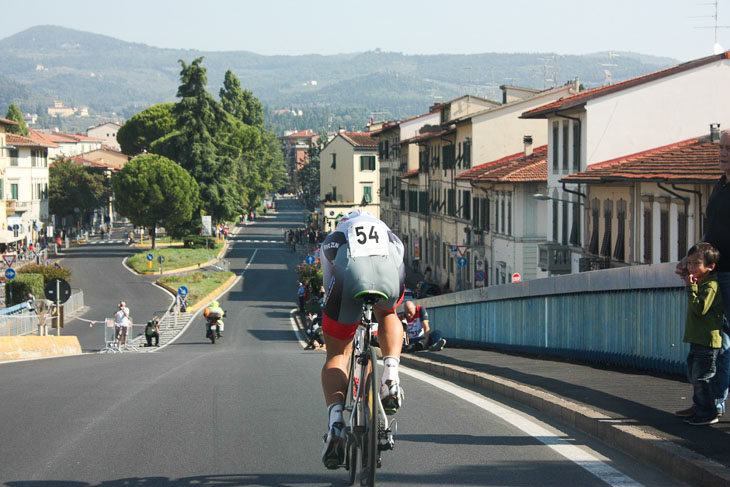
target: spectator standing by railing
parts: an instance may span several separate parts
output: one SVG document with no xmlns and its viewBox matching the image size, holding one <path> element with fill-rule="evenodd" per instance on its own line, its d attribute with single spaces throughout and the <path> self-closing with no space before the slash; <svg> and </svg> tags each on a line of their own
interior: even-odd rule
<svg viewBox="0 0 730 487">
<path fill-rule="evenodd" d="M 730 300 L 730 183 L 730 137 L 730 131 L 724 131 L 721 135 L 719 143 L 718 165 L 723 174 L 716 183 L 707 204 L 705 233 L 702 240 L 711 244 L 720 252 L 720 259 L 716 267 L 719 290 L 723 298 L 723 305 L 725 320 L 724 331 L 722 335 L 722 346 L 716 362 L 717 371 L 710 383 L 711 392 L 715 400 L 718 414 L 724 414 L 730 379 Z M 677 274 L 684 278 L 688 274 L 687 267 L 687 259 L 685 256 L 677 266 Z"/>
<path fill-rule="evenodd" d="M 117 346 L 119 349 L 123 345 L 127 345 L 128 334 L 128 330 L 131 325 L 130 312 L 124 301 L 120 301 L 114 320 L 115 324 L 115 330 Z"/>
<path fill-rule="evenodd" d="M 717 276 L 714 271 L 720 259 L 719 252 L 708 242 L 700 242 L 691 248 L 687 257 L 687 273 L 683 278 L 686 284 L 686 291 L 688 299 L 687 314 L 683 341 L 690 344 L 690 350 L 687 359 L 687 379 L 693 386 L 693 405 L 689 408 L 675 413 L 676 416 L 685 418 L 690 425 L 710 425 L 718 422 L 718 414 L 714 397 L 710 388 L 710 380 L 716 375 L 716 360 L 722 344 L 722 334 L 723 321 L 722 298 L 719 294 Z"/>
</svg>

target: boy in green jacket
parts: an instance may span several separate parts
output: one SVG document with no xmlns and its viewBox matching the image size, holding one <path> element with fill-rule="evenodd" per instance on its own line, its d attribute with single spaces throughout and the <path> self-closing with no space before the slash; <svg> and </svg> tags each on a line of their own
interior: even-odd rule
<svg viewBox="0 0 730 487">
<path fill-rule="evenodd" d="M 691 425 L 710 425 L 718 422 L 718 414 L 710 392 L 709 380 L 716 374 L 716 359 L 722 343 L 721 332 L 723 324 L 722 298 L 718 291 L 717 275 L 713 272 L 720 258 L 719 251 L 707 242 L 701 242 L 689 249 L 687 266 L 689 273 L 683 278 L 686 283 L 688 302 L 685 332 L 683 341 L 690 344 L 690 350 L 687 360 L 687 379 L 694 386 L 693 407 L 676 413 L 677 417 L 687 417 L 686 422 Z"/>
</svg>

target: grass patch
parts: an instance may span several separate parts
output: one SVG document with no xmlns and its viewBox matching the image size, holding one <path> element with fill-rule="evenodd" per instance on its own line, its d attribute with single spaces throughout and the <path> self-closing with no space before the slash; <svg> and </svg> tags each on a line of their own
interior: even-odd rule
<svg viewBox="0 0 730 487">
<path fill-rule="evenodd" d="M 231 272 L 208 272 L 196 271 L 190 273 L 164 277 L 157 281 L 175 290 L 184 285 L 188 288 L 188 305 L 193 306 L 224 283 L 228 279 L 235 274 Z"/>
<path fill-rule="evenodd" d="M 170 247 L 144 250 L 136 254 L 128 259 L 128 265 L 138 272 L 159 271 L 160 266 L 158 259 L 161 255 L 164 259 L 163 265 L 163 271 L 167 271 L 201 264 L 215 258 L 223 245 L 223 241 L 215 243 L 215 248 L 205 249 L 191 249 L 174 247 Z M 151 253 L 153 256 L 152 266 L 148 268 L 148 262 L 146 256 Z"/>
</svg>

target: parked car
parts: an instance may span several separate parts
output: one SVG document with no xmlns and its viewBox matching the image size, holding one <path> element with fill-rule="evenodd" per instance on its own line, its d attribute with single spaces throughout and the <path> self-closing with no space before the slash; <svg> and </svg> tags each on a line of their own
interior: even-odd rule
<svg viewBox="0 0 730 487">
<path fill-rule="evenodd" d="M 441 295 L 441 288 L 438 284 L 432 283 L 428 283 L 424 281 L 420 281 L 418 285 L 416 295 L 419 298 L 424 298 L 430 296 Z"/>
</svg>

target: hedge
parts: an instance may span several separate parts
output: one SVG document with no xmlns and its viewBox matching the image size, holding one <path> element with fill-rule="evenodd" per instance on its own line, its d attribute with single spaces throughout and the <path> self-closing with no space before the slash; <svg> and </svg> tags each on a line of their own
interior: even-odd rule
<svg viewBox="0 0 730 487">
<path fill-rule="evenodd" d="M 209 248 L 214 249 L 216 246 L 216 242 L 215 238 L 205 236 L 197 235 L 187 235 L 183 240 L 185 248 Z"/>
<path fill-rule="evenodd" d="M 28 296 L 28 291 L 32 292 L 36 299 L 45 299 L 45 293 L 44 276 L 40 274 L 33 274 L 25 273 L 18 273 L 14 279 L 6 283 L 6 290 L 7 306 L 11 306 L 26 301 Z M 9 299 L 12 288 L 12 303 Z"/>
<path fill-rule="evenodd" d="M 64 279 L 71 284 L 71 273 L 70 269 L 63 267 L 49 266 L 33 264 L 29 264 L 18 270 L 18 275 L 23 274 L 39 274 L 43 276 L 43 288 L 49 282 L 56 278 Z"/>
</svg>

